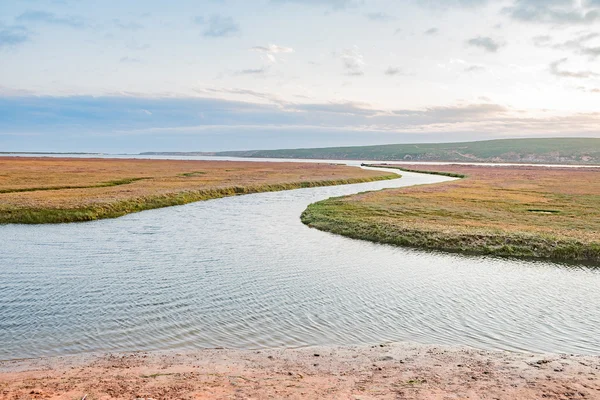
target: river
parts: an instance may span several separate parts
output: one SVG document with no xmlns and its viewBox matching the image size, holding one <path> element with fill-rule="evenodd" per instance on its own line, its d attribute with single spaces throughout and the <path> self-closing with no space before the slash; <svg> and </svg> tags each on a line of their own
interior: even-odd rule
<svg viewBox="0 0 600 400">
<path fill-rule="evenodd" d="M 600 269 L 549 262 L 462 255 L 407 249 L 349 239 L 305 227 L 298 218 L 308 204 L 322 199 L 369 190 L 441 182 L 450 178 L 403 172 L 403 179 L 342 186 L 311 188 L 225 198 L 136 213 L 116 219 L 73 224 L 0 226 L 0 359 L 117 351 L 184 349 L 219 347 L 249 349 L 322 345 L 358 345 L 398 341 L 456 345 L 516 351 L 600 354 Z"/>
</svg>

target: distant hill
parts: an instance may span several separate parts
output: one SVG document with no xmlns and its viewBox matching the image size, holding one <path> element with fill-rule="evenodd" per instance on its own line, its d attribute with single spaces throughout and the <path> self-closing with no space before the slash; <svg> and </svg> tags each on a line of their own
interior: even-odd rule
<svg viewBox="0 0 600 400">
<path fill-rule="evenodd" d="M 367 146 L 269 150 L 235 151 L 217 152 L 210 155 L 225 156 L 268 158 L 283 158 L 375 160 L 380 161 L 440 161 L 463 162 L 494 162 L 527 163 L 570 164 L 600 164 L 600 138 L 546 138 L 542 139 L 504 139 L 472 142 L 450 143 L 396 144 Z"/>
<path fill-rule="evenodd" d="M 143 152 L 138 154 L 141 155 L 157 155 L 162 156 L 166 155 L 173 156 L 214 156 L 218 155 L 217 153 L 213 152 L 201 152 L 197 151 L 191 152 L 166 152 L 155 151 L 151 152 Z"/>
</svg>

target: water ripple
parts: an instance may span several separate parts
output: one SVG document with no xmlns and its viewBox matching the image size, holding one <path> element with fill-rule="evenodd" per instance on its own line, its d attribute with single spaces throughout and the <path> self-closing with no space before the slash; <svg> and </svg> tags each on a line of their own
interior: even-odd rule
<svg viewBox="0 0 600 400">
<path fill-rule="evenodd" d="M 0 359 L 57 355 L 97 351 L 122 351 L 213 347 L 250 348 L 364 344 L 403 340 L 521 351 L 600 354 L 600 270 L 552 263 L 465 256 L 398 248 L 347 239 L 305 227 L 298 217 L 309 203 L 329 197 L 382 188 L 441 181 L 442 177 L 406 173 L 402 180 L 239 196 L 144 212 L 117 219 L 78 224 L 0 227 Z"/>
</svg>

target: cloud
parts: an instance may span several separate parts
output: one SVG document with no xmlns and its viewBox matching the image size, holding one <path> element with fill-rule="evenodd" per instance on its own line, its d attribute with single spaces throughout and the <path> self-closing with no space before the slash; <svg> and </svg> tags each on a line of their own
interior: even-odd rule
<svg viewBox="0 0 600 400">
<path fill-rule="evenodd" d="M 348 101 L 300 104 L 263 104 L 203 97 L 173 98 L 150 98 L 127 96 L 100 96 L 50 97 L 21 95 L 13 97 L 0 97 L 0 146 L 17 150 L 58 150 L 58 146 L 70 146 L 69 150 L 80 151 L 87 149 L 95 151 L 109 147 L 113 149 L 123 146 L 139 151 L 149 147 L 160 150 L 208 149 L 216 139 L 220 148 L 227 149 L 238 146 L 241 139 L 248 148 L 259 148 L 265 146 L 290 147 L 300 139 L 305 146 L 311 147 L 323 144 L 322 135 L 336 132 L 337 136 L 329 137 L 332 145 L 341 145 L 353 133 L 361 134 L 363 144 L 374 144 L 378 139 L 387 142 L 403 142 L 398 136 L 377 136 L 383 134 L 414 134 L 412 140 L 436 134 L 436 142 L 451 134 L 453 139 L 479 139 L 499 135 L 538 136 L 597 135 L 600 124 L 600 113 L 544 114 L 540 117 L 527 117 L 526 112 L 495 104 L 460 104 L 419 109 L 383 110 L 367 104 Z M 247 94 L 261 96 L 260 91 Z M 255 132 L 261 132 L 260 141 Z M 235 92 L 245 89 L 228 89 Z M 30 139 L 34 132 L 36 140 Z"/>
<path fill-rule="evenodd" d="M 504 106 L 496 104 L 474 104 L 451 106 L 440 106 L 427 108 L 423 110 L 397 110 L 393 111 L 393 115 L 399 116 L 410 117 L 413 123 L 425 124 L 423 123 L 445 123 L 472 120 L 477 120 L 507 114 L 510 110 Z"/>
<path fill-rule="evenodd" d="M 29 10 L 16 17 L 16 21 L 22 22 L 26 22 L 37 23 L 35 22 L 66 26 L 73 28 L 81 28 L 85 27 L 85 23 L 84 19 L 78 16 L 58 16 L 55 14 L 50 12 L 35 10 Z"/>
<path fill-rule="evenodd" d="M 286 53 L 293 53 L 295 49 L 291 48 L 277 45 L 271 44 L 267 46 L 256 46 L 251 48 L 251 50 L 267 53 L 271 54 Z"/>
<path fill-rule="evenodd" d="M 0 50 L 4 48 L 12 48 L 22 44 L 30 40 L 30 37 L 28 31 L 22 27 L 4 27 L 0 26 Z"/>
<path fill-rule="evenodd" d="M 552 38 L 551 36 L 547 35 L 541 35 L 533 37 L 533 42 L 536 47 L 545 47 L 550 45 Z"/>
<path fill-rule="evenodd" d="M 142 44 L 134 40 L 130 40 L 126 42 L 126 47 L 131 50 L 137 51 L 141 51 L 146 50 L 151 48 L 151 45 L 147 43 Z"/>
<path fill-rule="evenodd" d="M 589 42 L 600 38 L 600 33 L 596 32 L 583 32 L 574 38 L 560 43 L 553 42 L 551 36 L 540 36 L 534 37 L 534 44 L 538 47 L 544 47 L 562 50 L 569 50 L 574 52 L 575 54 L 587 56 L 591 59 L 594 59 L 600 55 L 600 45 L 589 45 Z"/>
<path fill-rule="evenodd" d="M 268 67 L 264 66 L 263 67 L 252 69 L 246 69 L 240 70 L 235 73 L 238 75 L 248 75 L 263 76 L 267 74 L 269 69 Z"/>
<path fill-rule="evenodd" d="M 484 6 L 491 2 L 491 0 L 414 0 L 418 5 L 431 8 L 437 10 L 441 9 L 460 8 L 474 8 Z"/>
<path fill-rule="evenodd" d="M 5 97 L 3 96 L 12 97 L 19 97 L 34 96 L 36 95 L 32 92 L 27 90 L 21 89 L 17 89 L 0 85 L 0 97 Z"/>
<path fill-rule="evenodd" d="M 126 56 L 119 59 L 120 63 L 142 63 L 142 62 L 139 58 Z"/>
<path fill-rule="evenodd" d="M 365 14 L 366 17 L 372 21 L 381 22 L 387 22 L 395 20 L 396 18 L 386 13 L 381 12 L 377 12 L 375 13 L 369 13 Z"/>
<path fill-rule="evenodd" d="M 574 39 L 568 41 L 563 44 L 564 47 L 580 47 L 585 43 L 589 42 L 591 40 L 598 38 L 600 38 L 600 33 L 596 32 L 584 32 Z"/>
<path fill-rule="evenodd" d="M 201 94 L 220 94 L 237 95 L 246 96 L 262 100 L 265 100 L 272 103 L 280 105 L 287 104 L 286 102 L 276 95 L 269 93 L 265 92 L 261 92 L 248 89 L 234 88 L 199 88 L 194 90 Z"/>
<path fill-rule="evenodd" d="M 228 37 L 236 35 L 240 33 L 240 28 L 237 22 L 236 23 L 232 17 L 227 17 L 219 15 L 213 15 L 206 21 L 204 17 L 198 16 L 193 19 L 194 23 L 200 25 L 207 25 L 202 36 L 211 38 Z"/>
<path fill-rule="evenodd" d="M 595 94 L 600 93 L 600 88 L 589 88 L 581 86 L 577 88 L 577 89 L 584 92 L 591 93 Z"/>
<path fill-rule="evenodd" d="M 258 52 L 265 56 L 269 62 L 274 63 L 277 61 L 276 56 L 277 54 L 288 53 L 293 53 L 294 49 L 293 48 L 281 46 L 273 44 L 270 44 L 266 46 L 253 46 L 250 50 Z"/>
<path fill-rule="evenodd" d="M 559 77 L 574 78 L 591 78 L 595 77 L 600 76 L 600 74 L 594 72 L 589 70 L 572 71 L 561 69 L 561 66 L 568 61 L 567 57 L 554 62 L 550 64 L 549 69 L 551 74 Z"/>
<path fill-rule="evenodd" d="M 481 72 L 487 70 L 486 66 L 480 64 L 476 64 L 468 62 L 462 59 L 451 59 L 447 64 L 439 64 L 438 67 L 445 69 L 454 69 L 454 66 L 460 66 L 463 72 L 470 73 L 477 72 Z"/>
<path fill-rule="evenodd" d="M 475 72 L 482 72 L 486 70 L 486 69 L 484 66 L 480 65 L 470 65 L 464 69 L 464 72 L 470 73 Z"/>
<path fill-rule="evenodd" d="M 384 72 L 385 75 L 392 76 L 406 76 L 411 75 L 407 73 L 402 69 L 403 68 L 390 66 Z"/>
<path fill-rule="evenodd" d="M 478 36 L 467 41 L 467 44 L 471 46 L 481 48 L 489 52 L 496 52 L 505 45 L 489 37 Z"/>
<path fill-rule="evenodd" d="M 362 0 L 271 0 L 271 3 L 286 4 L 292 4 L 314 6 L 322 6 L 336 10 L 341 10 L 361 5 L 365 2 Z"/>
<path fill-rule="evenodd" d="M 424 32 L 425 35 L 437 35 L 435 34 L 439 33 L 439 29 L 434 27 L 429 29 Z"/>
<path fill-rule="evenodd" d="M 349 102 L 333 102 L 325 103 L 303 104 L 290 104 L 285 107 L 286 110 L 295 111 L 300 111 L 313 113 L 316 112 L 331 114 L 338 114 L 354 116 L 372 117 L 383 111 L 370 108 L 369 104 L 357 102 Z"/>
<path fill-rule="evenodd" d="M 504 8 L 504 13 L 508 15 L 513 19 L 523 22 L 540 23 L 546 23 L 558 25 L 566 25 L 591 24 L 600 21 L 600 2 L 597 0 L 589 0 L 581 2 L 572 0 L 516 0 L 512 6 Z"/>
<path fill-rule="evenodd" d="M 129 30 L 133 31 L 142 29 L 145 27 L 144 26 L 136 22 L 124 22 L 118 19 L 114 19 L 113 22 L 116 27 L 123 30 Z"/>
<path fill-rule="evenodd" d="M 360 76 L 364 75 L 364 66 L 365 64 L 363 55 L 359 51 L 358 47 L 354 46 L 353 48 L 343 50 L 340 56 L 347 75 L 352 76 Z"/>
<path fill-rule="evenodd" d="M 597 46 L 593 47 L 583 47 L 580 51 L 581 54 L 589 56 L 591 58 L 595 58 L 599 56 L 600 56 L 600 46 Z"/>
</svg>

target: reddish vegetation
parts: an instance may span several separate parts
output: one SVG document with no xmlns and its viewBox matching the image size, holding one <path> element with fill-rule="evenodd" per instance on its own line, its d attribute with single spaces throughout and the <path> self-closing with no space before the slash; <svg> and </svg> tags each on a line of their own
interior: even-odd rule
<svg viewBox="0 0 600 400">
<path fill-rule="evenodd" d="M 466 178 L 440 184 L 419 186 L 373 192 L 326 200 L 309 206 L 303 215 L 303 221 L 313 227 L 351 237 L 398 245 L 504 256 L 522 256 L 600 262 L 600 168 L 548 168 L 540 167 L 449 165 L 403 165 L 402 169 L 465 175 Z"/>
<path fill-rule="evenodd" d="M 375 180 L 390 174 L 338 165 L 307 163 L 240 162 L 179 160 L 44 158 L 0 157 L 0 222 L 64 222 L 112 217 L 141 210 L 236 194 Z"/>
<path fill-rule="evenodd" d="M 408 165 L 403 168 L 432 172 L 441 171 L 464 175 L 466 179 L 440 185 L 414 187 L 405 189 L 407 194 L 440 206 L 445 203 L 456 215 L 450 219 L 461 225 L 512 231 L 553 234 L 562 237 L 576 238 L 582 241 L 600 243 L 600 168 L 571 168 L 512 166 L 493 166 L 454 165 L 444 166 L 422 165 Z"/>
</svg>

